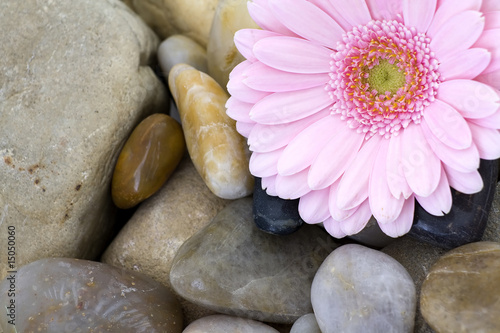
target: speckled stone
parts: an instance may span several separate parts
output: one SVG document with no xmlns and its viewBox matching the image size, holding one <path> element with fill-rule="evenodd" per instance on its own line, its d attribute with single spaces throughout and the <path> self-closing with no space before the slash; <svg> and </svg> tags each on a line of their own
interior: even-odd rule
<svg viewBox="0 0 500 333">
<path fill-rule="evenodd" d="M 275 236 L 260 231 L 252 221 L 252 199 L 244 198 L 233 202 L 218 214 L 211 224 L 186 241 L 179 250 L 174 260 L 170 274 L 171 285 L 180 296 L 198 304 L 222 313 L 245 317 L 261 321 L 284 323 L 292 323 L 301 316 L 312 311 L 310 300 L 311 283 L 316 270 L 327 255 L 337 246 L 326 232 L 316 226 L 306 225 L 294 234 L 286 236 Z"/>
<path fill-rule="evenodd" d="M 176 64 L 183 63 L 187 64 L 203 72 L 208 73 L 206 50 L 192 39 L 183 35 L 172 35 L 161 43 L 158 50 L 158 59 L 164 75 L 166 78 L 172 67 L 176 65 Z"/>
<path fill-rule="evenodd" d="M 485 231 L 481 240 L 484 241 L 489 241 L 500 242 L 500 183 L 497 183 L 493 200 Z"/>
<path fill-rule="evenodd" d="M 476 242 L 459 247 L 447 253 L 438 260 L 432 267 L 422 286 L 421 299 L 421 310 L 424 318 L 433 329 L 440 333 L 459 333 L 480 332 L 489 333 L 500 332 L 500 243 L 492 242 Z"/>
<path fill-rule="evenodd" d="M 15 276 L 15 281 L 8 277 L 0 284 L 0 301 L 2 309 L 9 306 L 11 298 L 15 300 L 15 327 L 5 321 L 9 319 L 2 310 L 0 324 L 5 333 L 28 332 L 99 332 L 122 333 L 180 333 L 182 329 L 182 313 L 178 302 L 173 294 L 164 286 L 140 273 L 119 269 L 102 263 L 68 258 L 49 258 L 33 262 L 20 268 Z M 8 296 L 10 284 L 14 281 L 15 298 Z"/>
<path fill-rule="evenodd" d="M 312 303 L 317 321 L 322 333 L 362 333 L 366 332 L 413 333 L 416 303 L 415 285 L 411 277 L 401 264 L 386 254 L 357 244 L 347 244 L 338 248 L 327 257 L 316 274 L 312 285 L 311 296 Z"/>
<path fill-rule="evenodd" d="M 416 285 L 417 304 L 414 333 L 433 333 L 433 331 L 424 320 L 420 311 L 420 294 L 422 283 L 429 272 L 431 267 L 446 251 L 443 249 L 430 244 L 417 241 L 408 236 L 405 236 L 397 239 L 392 243 L 380 251 L 389 255 L 398 261 L 409 273 Z"/>
<path fill-rule="evenodd" d="M 188 150 L 194 165 L 212 192 L 223 199 L 235 199 L 245 197 L 253 192 L 254 179 L 249 170 L 249 154 L 245 139 L 236 130 L 235 121 L 227 116 L 225 106 L 228 96 L 220 86 L 208 75 L 199 71 L 188 65 L 178 64 L 170 71 L 168 83 L 179 112 Z"/>
<path fill-rule="evenodd" d="M 159 190 L 178 165 L 185 151 L 185 145 L 181 125 L 172 118 L 164 114 L 153 114 L 145 119 L 135 128 L 122 149 L 115 167 L 112 182 L 112 194 L 113 202 L 120 208 L 124 209 L 131 208 L 149 197 Z"/>
<path fill-rule="evenodd" d="M 200 319 L 190 324 L 182 333 L 221 333 L 225 332 L 238 333 L 279 333 L 278 331 L 271 327 L 260 322 L 248 319 L 223 315 L 212 315 Z"/>
<path fill-rule="evenodd" d="M 314 313 L 310 313 L 303 316 L 298 319 L 294 324 L 291 329 L 290 333 L 321 333 L 321 331 L 319 327 L 315 316 Z"/>
</svg>

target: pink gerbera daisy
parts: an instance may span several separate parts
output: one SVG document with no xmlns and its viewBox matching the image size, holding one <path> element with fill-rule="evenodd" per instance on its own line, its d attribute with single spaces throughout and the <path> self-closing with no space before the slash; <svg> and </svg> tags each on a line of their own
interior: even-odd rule
<svg viewBox="0 0 500 333">
<path fill-rule="evenodd" d="M 480 159 L 496 159 L 500 157 L 500 114 L 499 105 L 500 71 L 500 0 L 254 0 L 248 4 L 249 13 L 262 30 L 248 29 L 238 31 L 235 36 L 236 47 L 246 59 L 232 71 L 228 87 L 231 97 L 227 103 L 228 115 L 236 120 L 238 131 L 246 137 L 251 151 L 250 170 L 262 183 L 268 194 L 287 199 L 300 198 L 299 213 L 306 223 L 323 223 L 327 231 L 335 237 L 355 234 L 362 230 L 372 215 L 387 235 L 397 237 L 409 232 L 413 220 L 415 200 L 430 214 L 439 215 L 449 212 L 452 202 L 450 186 L 463 193 L 471 194 L 482 190 L 483 184 L 478 170 Z"/>
</svg>

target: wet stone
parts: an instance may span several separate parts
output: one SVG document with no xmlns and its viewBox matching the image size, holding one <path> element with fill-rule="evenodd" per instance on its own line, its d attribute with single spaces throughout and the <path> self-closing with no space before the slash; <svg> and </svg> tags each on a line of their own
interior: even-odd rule
<svg viewBox="0 0 500 333">
<path fill-rule="evenodd" d="M 179 304 L 174 295 L 159 283 L 140 273 L 119 269 L 102 263 L 68 258 L 52 258 L 38 260 L 20 268 L 15 276 L 15 322 L 16 326 L 6 323 L 9 317 L 2 314 L 0 318 L 0 326 L 5 333 L 26 332 L 82 332 L 81 327 L 87 332 L 136 333 L 180 333 L 182 329 L 182 315 Z M 0 302 L 3 309 L 7 308 L 11 298 L 7 294 L 11 283 L 8 276 L 0 285 Z"/>
<path fill-rule="evenodd" d="M 500 288 L 500 243 L 492 242 L 476 242 L 459 247 L 447 253 L 438 260 L 432 267 L 422 286 L 420 305 L 423 317 L 432 328 L 438 332 L 462 333 L 469 332 L 500 332 Z"/>
<path fill-rule="evenodd" d="M 310 301 L 311 284 L 314 274 L 326 256 L 337 246 L 326 232 L 317 226 L 306 225 L 294 234 L 283 236 L 270 235 L 261 231 L 255 226 L 252 216 L 252 199 L 244 198 L 233 202 L 224 208 L 208 226 L 193 236 L 181 246 L 174 260 L 170 274 L 170 281 L 173 288 L 180 296 L 194 303 L 222 313 L 245 317 L 261 321 L 291 324 L 302 315 L 313 312 Z"/>
<path fill-rule="evenodd" d="M 224 332 L 259 333 L 278 333 L 278 331 L 271 327 L 260 322 L 248 319 L 223 315 L 214 315 L 206 317 L 197 320 L 186 327 L 183 333 L 220 333 Z"/>
<path fill-rule="evenodd" d="M 285 235 L 290 234 L 296 231 L 302 226 L 303 222 L 298 212 L 298 208 L 299 200 L 285 200 L 275 196 L 269 196 L 261 186 L 261 179 L 256 177 L 253 198 L 253 216 L 256 226 L 263 231 L 273 234 L 280 235 Z"/>
<path fill-rule="evenodd" d="M 149 197 L 161 188 L 180 162 L 185 150 L 185 144 L 181 126 L 172 118 L 164 114 L 153 114 L 142 121 L 134 130 L 122 149 L 115 167 L 112 182 L 112 197 L 115 204 L 120 208 L 124 209 L 131 208 Z"/>
</svg>

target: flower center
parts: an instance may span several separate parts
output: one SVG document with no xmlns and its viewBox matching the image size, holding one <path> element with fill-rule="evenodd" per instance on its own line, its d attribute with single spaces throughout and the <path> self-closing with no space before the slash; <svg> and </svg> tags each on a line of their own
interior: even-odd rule
<svg viewBox="0 0 500 333">
<path fill-rule="evenodd" d="M 369 137 L 377 133 L 387 138 L 397 134 L 412 122 L 419 123 L 424 108 L 434 101 L 440 81 L 440 74 L 437 70 L 439 64 L 429 46 L 430 40 L 425 34 L 417 32 L 415 28 L 409 28 L 396 21 L 371 21 L 367 25 L 354 28 L 343 36 L 343 41 L 338 42 L 336 50 L 332 54 L 330 81 L 327 88 L 334 102 L 332 112 L 338 114 L 353 128 Z"/>
</svg>

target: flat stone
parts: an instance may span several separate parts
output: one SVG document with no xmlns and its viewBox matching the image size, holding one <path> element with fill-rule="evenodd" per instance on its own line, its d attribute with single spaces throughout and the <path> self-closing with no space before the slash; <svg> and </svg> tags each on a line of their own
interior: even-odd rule
<svg viewBox="0 0 500 333">
<path fill-rule="evenodd" d="M 158 59 L 164 75 L 166 78 L 172 67 L 176 65 L 176 64 L 183 63 L 187 64 L 205 73 L 208 73 L 206 49 L 192 39 L 183 35 L 172 35 L 161 43 L 158 50 Z"/>
<path fill-rule="evenodd" d="M 126 209 L 134 206 L 146 199 L 159 190 L 178 165 L 185 151 L 185 145 L 181 125 L 172 118 L 164 114 L 153 114 L 145 119 L 135 128 L 122 149 L 115 167 L 112 180 L 112 197 L 114 202 L 119 208 Z"/>
<path fill-rule="evenodd" d="M 252 221 L 252 199 L 246 198 L 234 201 L 225 207 L 207 227 L 193 236 L 181 246 L 174 260 L 170 274 L 171 285 L 178 295 L 190 301 L 218 312 L 269 322 L 292 323 L 302 315 L 312 312 L 310 297 L 311 284 L 314 274 L 325 257 L 337 246 L 326 232 L 316 226 L 306 225 L 294 234 L 286 236 L 275 236 L 260 231 Z"/>
<path fill-rule="evenodd" d="M 166 90 L 148 65 L 154 58 L 158 43 L 157 36 L 122 2 L 115 0 L 64 1 L 4 0 L 0 2 L 0 31 L 8 32 L 0 35 L 0 69 L 0 130 L 0 177 L 2 184 L 0 197 L 0 248 L 7 248 L 6 227 L 16 227 L 17 265 L 21 265 L 46 257 L 61 257 L 96 258 L 104 249 L 111 235 L 115 210 L 110 194 L 112 173 L 121 148 L 134 127 L 150 113 L 168 110 L 168 98 Z M 0 262 L 0 279 L 6 276 L 6 264 L 3 258 Z"/>
<path fill-rule="evenodd" d="M 280 333 L 276 330 L 269 326 L 254 320 L 224 315 L 212 315 L 197 320 L 186 327 L 183 333 L 220 333 L 224 332 L 259 333 Z"/>
<path fill-rule="evenodd" d="M 384 253 L 388 254 L 399 262 L 409 273 L 416 285 L 417 303 L 415 323 L 414 333 L 433 333 L 434 331 L 428 325 L 423 318 L 420 309 L 420 293 L 422 284 L 432 266 L 446 251 L 443 249 L 430 244 L 417 241 L 408 236 L 404 236 L 395 240 L 394 242 L 381 250 Z"/>
<path fill-rule="evenodd" d="M 317 272 L 312 285 L 311 296 L 312 303 L 317 321 L 322 333 L 381 332 L 401 333 L 408 332 L 413 332 L 416 302 L 415 286 L 410 276 L 403 266 L 394 259 L 384 253 L 356 244 L 347 244 L 338 248 L 327 257 Z"/>
<path fill-rule="evenodd" d="M 196 168 L 212 192 L 223 199 L 235 199 L 245 197 L 253 192 L 254 179 L 249 170 L 249 151 L 245 140 L 236 130 L 236 122 L 227 116 L 225 106 L 228 96 L 222 88 L 208 75 L 199 71 L 188 65 L 178 64 L 169 72 L 169 86 L 178 108 L 189 154 Z"/>
<path fill-rule="evenodd" d="M 207 187 L 197 172 L 189 158 L 185 158 L 164 186 L 154 195 L 141 204 L 135 213 L 121 230 L 103 254 L 101 261 L 108 264 L 144 273 L 171 289 L 169 275 L 173 260 L 179 248 L 185 241 L 212 221 L 218 212 L 226 205 L 227 201 L 215 196 Z M 213 313 L 186 301 L 181 301 L 187 323 Z"/>
<path fill-rule="evenodd" d="M 459 247 L 447 253 L 438 260 L 432 267 L 422 286 L 420 305 L 423 316 L 430 326 L 438 332 L 451 332 L 455 333 L 468 332 L 500 332 L 500 288 L 500 243 L 492 242 L 476 242 Z"/>
<path fill-rule="evenodd" d="M 319 327 L 315 316 L 314 313 L 309 313 L 299 318 L 294 324 L 291 329 L 290 333 L 321 333 L 321 331 Z"/>
<path fill-rule="evenodd" d="M 163 39 L 175 34 L 183 34 L 195 40 L 203 46 L 207 45 L 210 31 L 218 0 L 122 0 L 140 15 L 143 20 Z"/>
<path fill-rule="evenodd" d="M 66 258 L 50 258 L 36 261 L 21 267 L 15 275 L 10 275 L 0 283 L 0 301 L 2 309 L 9 307 L 11 298 L 15 300 L 15 326 L 7 322 L 10 318 L 3 312 L 0 318 L 0 324 L 5 333 L 28 332 L 75 332 L 146 333 L 165 332 L 180 333 L 182 329 L 182 313 L 178 302 L 175 297 L 167 288 L 142 274 L 117 268 L 97 262 Z M 15 291 L 15 297 L 7 296 L 12 284 Z"/>
<path fill-rule="evenodd" d="M 278 235 L 285 235 L 290 234 L 296 231 L 302 226 L 303 222 L 298 212 L 298 206 L 299 200 L 285 200 L 275 196 L 269 196 L 261 186 L 261 179 L 256 177 L 253 198 L 253 216 L 256 226 L 262 231 Z"/>
<path fill-rule="evenodd" d="M 494 197 L 488 218 L 486 227 L 483 236 L 481 240 L 484 241 L 489 241 L 500 242 L 500 183 L 497 183 L 495 191 Z"/>
<path fill-rule="evenodd" d="M 208 73 L 225 89 L 229 79 L 229 74 L 235 66 L 245 59 L 236 48 L 234 41 L 234 35 L 238 30 L 248 28 L 258 29 L 258 26 L 249 15 L 247 6 L 248 0 L 220 0 L 217 5 L 208 41 L 207 50 Z"/>
<path fill-rule="evenodd" d="M 452 189 L 453 205 L 450 212 L 443 216 L 435 216 L 428 213 L 416 202 L 414 223 L 408 235 L 418 240 L 425 242 L 447 249 L 451 249 L 469 243 L 481 240 L 486 227 L 488 216 L 495 192 L 498 174 L 498 161 L 491 161 L 481 160 L 479 171 L 482 177 L 484 185 L 483 190 L 473 195 L 469 195 L 458 192 Z"/>
</svg>

